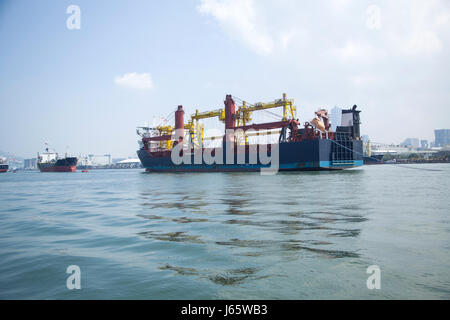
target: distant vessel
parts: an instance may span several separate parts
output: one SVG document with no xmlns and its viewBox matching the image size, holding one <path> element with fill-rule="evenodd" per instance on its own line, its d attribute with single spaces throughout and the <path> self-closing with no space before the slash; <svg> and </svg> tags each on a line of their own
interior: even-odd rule
<svg viewBox="0 0 450 320">
<path fill-rule="evenodd" d="M 3 173 L 8 171 L 9 167 L 8 162 L 6 158 L 0 158 L 0 173 Z"/>
<path fill-rule="evenodd" d="M 40 154 L 38 152 L 38 164 L 37 162 L 38 167 L 41 172 L 75 172 L 77 164 L 78 159 L 75 157 L 67 157 L 67 155 L 63 158 L 59 158 L 57 153 L 48 151 L 50 150 L 46 146 L 45 152 Z"/>
<path fill-rule="evenodd" d="M 176 171 L 187 172 L 257 171 L 269 167 L 267 158 L 263 158 L 264 153 L 255 150 L 267 150 L 267 157 L 278 157 L 279 171 L 316 170 L 339 170 L 357 167 L 363 165 L 363 145 L 360 135 L 360 112 L 356 105 L 347 110 L 342 110 L 341 125 L 337 126 L 336 131 L 332 131 L 327 111 L 323 109 L 316 111 L 314 119 L 301 125 L 296 116 L 296 109 L 291 99 L 287 99 L 284 93 L 282 98 L 269 103 L 258 103 L 251 105 L 241 100 L 243 105 L 237 109 L 232 95 L 227 95 L 224 103 L 226 108 L 203 112 L 196 111 L 185 124 L 183 106 L 178 106 L 174 116 L 176 125 L 162 125 L 155 128 L 147 127 L 139 127 L 136 132 L 142 137 L 139 142 L 140 148 L 136 153 L 147 172 L 172 172 Z M 256 124 L 250 124 L 252 111 L 266 111 L 273 108 L 283 108 L 283 115 L 281 121 Z M 207 118 L 217 118 L 225 123 L 225 134 L 220 136 L 204 137 L 204 129 L 199 120 Z M 278 144 L 270 145 L 265 143 L 250 144 L 248 139 L 271 134 L 278 135 Z M 205 148 L 204 140 L 219 140 L 222 145 L 216 148 Z"/>
</svg>

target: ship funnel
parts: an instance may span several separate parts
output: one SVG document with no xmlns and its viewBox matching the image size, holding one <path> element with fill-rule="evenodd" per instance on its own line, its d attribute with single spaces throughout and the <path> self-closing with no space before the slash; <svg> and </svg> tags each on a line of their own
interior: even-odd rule
<svg viewBox="0 0 450 320">
<path fill-rule="evenodd" d="M 175 128 L 176 132 L 175 133 L 179 142 L 183 141 L 184 135 L 184 111 L 182 105 L 179 105 L 177 111 L 175 111 Z"/>
<path fill-rule="evenodd" d="M 225 108 L 225 128 L 228 129 L 234 129 L 235 127 L 235 102 L 232 97 L 231 95 L 227 95 L 225 102 L 224 100 Z"/>
</svg>

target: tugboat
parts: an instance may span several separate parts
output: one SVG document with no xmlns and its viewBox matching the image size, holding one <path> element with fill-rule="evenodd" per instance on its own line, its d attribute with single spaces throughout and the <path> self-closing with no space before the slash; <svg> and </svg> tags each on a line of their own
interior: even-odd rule
<svg viewBox="0 0 450 320">
<path fill-rule="evenodd" d="M 9 167 L 7 159 L 2 157 L 1 159 L 0 157 L 0 173 L 3 173 L 8 171 Z"/>
<path fill-rule="evenodd" d="M 75 157 L 68 157 L 66 153 L 65 158 L 59 158 L 57 152 L 50 152 L 48 147 L 46 145 L 45 152 L 37 155 L 38 159 L 38 164 L 37 162 L 38 167 L 41 172 L 75 172 L 77 164 L 78 159 Z"/>
</svg>

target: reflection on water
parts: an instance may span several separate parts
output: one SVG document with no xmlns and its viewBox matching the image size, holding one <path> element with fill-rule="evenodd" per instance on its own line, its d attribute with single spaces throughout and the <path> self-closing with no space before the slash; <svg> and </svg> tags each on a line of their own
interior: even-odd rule
<svg viewBox="0 0 450 320">
<path fill-rule="evenodd" d="M 168 175 L 167 182 L 173 183 L 165 186 L 164 191 L 145 186 L 139 197 L 143 212 L 136 216 L 149 220 L 148 230 L 137 234 L 153 241 L 200 246 L 196 251 L 206 251 L 213 256 L 218 253 L 226 263 L 213 266 L 210 270 L 203 268 L 199 271 L 195 267 L 196 261 L 188 257 L 183 249 L 176 246 L 168 250 L 175 250 L 179 256 L 173 257 L 159 269 L 168 270 L 186 276 L 202 276 L 217 284 L 232 286 L 281 274 L 268 274 L 264 267 L 267 257 L 278 257 L 284 261 L 295 261 L 303 256 L 330 259 L 359 258 L 358 248 L 351 245 L 360 234 L 362 225 L 367 219 L 364 215 L 364 207 L 351 196 L 351 189 L 341 194 L 338 190 L 350 187 L 357 188 L 361 192 L 363 172 L 353 172 L 344 176 L 351 176 L 351 181 L 343 184 L 338 173 L 331 175 L 324 175 L 320 173 L 290 174 L 281 174 L 270 180 L 259 175 L 237 174 L 221 174 L 201 175 L 178 174 Z M 335 191 L 329 187 L 321 192 L 314 180 L 323 177 L 330 177 L 338 187 Z M 238 262 L 243 258 L 247 267 L 229 268 L 228 261 Z M 333 202 L 325 193 L 334 191 Z M 190 183 L 192 178 L 196 179 L 200 183 Z M 183 247 L 189 252 L 195 249 Z M 175 267 L 173 261 L 177 262 Z"/>
<path fill-rule="evenodd" d="M 234 285 L 242 283 L 245 280 L 257 280 L 267 277 L 265 276 L 257 276 L 258 268 L 242 268 L 227 270 L 223 273 L 214 275 L 209 277 L 209 280 L 217 284 L 224 285 Z"/>
<path fill-rule="evenodd" d="M 198 271 L 196 269 L 192 268 L 187 268 L 172 266 L 168 264 L 166 264 L 166 265 L 159 268 L 161 270 L 171 270 L 180 274 L 181 275 L 198 275 Z"/>
<path fill-rule="evenodd" d="M 200 237 L 201 236 L 189 235 L 184 232 L 169 232 L 167 233 L 151 231 L 146 231 L 148 232 L 142 232 L 138 233 L 138 234 L 147 238 L 152 239 L 163 241 L 185 242 L 198 243 L 202 243 L 203 241 L 199 239 Z"/>
<path fill-rule="evenodd" d="M 197 278 L 206 279 L 216 284 L 227 286 L 232 286 L 237 284 L 241 284 L 244 280 L 257 280 L 266 278 L 268 276 L 258 276 L 258 271 L 260 271 L 258 268 L 248 267 L 233 269 L 227 269 L 220 273 L 212 273 L 207 270 L 199 270 L 192 268 L 174 266 L 167 264 L 160 267 L 159 270 L 169 270 L 183 276 L 192 276 Z"/>
</svg>

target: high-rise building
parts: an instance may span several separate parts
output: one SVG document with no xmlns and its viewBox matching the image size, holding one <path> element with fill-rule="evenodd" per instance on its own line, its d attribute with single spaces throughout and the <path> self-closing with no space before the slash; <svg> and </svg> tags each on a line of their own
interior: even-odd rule
<svg viewBox="0 0 450 320">
<path fill-rule="evenodd" d="M 421 145 L 422 146 L 420 147 L 425 149 L 429 147 L 429 145 L 428 140 L 422 140 L 420 141 Z"/>
<path fill-rule="evenodd" d="M 331 122 L 331 129 L 332 131 L 336 131 L 336 127 L 341 125 L 342 111 L 342 109 L 336 106 L 331 110 L 330 120 Z"/>
<path fill-rule="evenodd" d="M 35 158 L 31 158 L 33 159 L 24 159 L 24 169 L 37 169 L 37 159 Z"/>
<path fill-rule="evenodd" d="M 417 138 L 407 138 L 402 144 L 401 142 L 401 146 L 408 147 L 418 148 L 420 145 L 419 139 Z"/>
<path fill-rule="evenodd" d="M 435 146 L 438 147 L 443 147 L 447 145 L 450 145 L 450 129 L 443 129 L 439 130 L 435 130 Z"/>
</svg>

